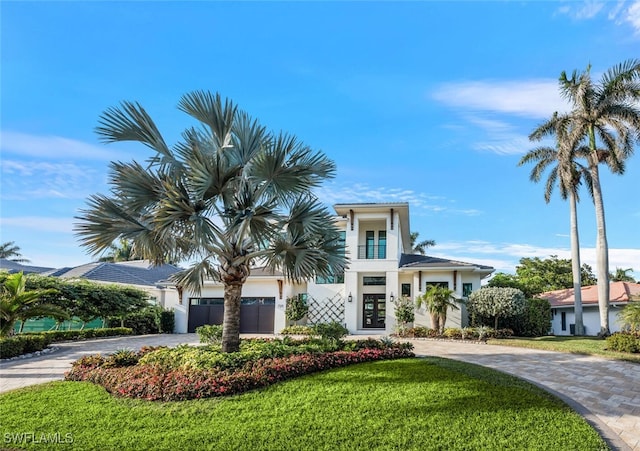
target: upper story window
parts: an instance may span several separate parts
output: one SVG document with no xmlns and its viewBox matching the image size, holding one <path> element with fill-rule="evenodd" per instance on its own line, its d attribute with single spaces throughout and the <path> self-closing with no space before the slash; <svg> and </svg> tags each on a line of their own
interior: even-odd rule
<svg viewBox="0 0 640 451">
<path fill-rule="evenodd" d="M 386 259 L 387 241 L 387 235 L 385 230 L 381 230 L 377 232 L 377 245 L 376 242 L 376 232 L 373 230 L 369 230 L 365 232 L 365 245 L 358 248 L 358 259 Z"/>
<path fill-rule="evenodd" d="M 448 282 L 434 281 L 436 282 L 428 281 L 427 281 L 425 285 L 425 289 L 427 289 L 431 286 L 435 286 L 449 289 L 449 284 Z"/>
<path fill-rule="evenodd" d="M 471 283 L 463 283 L 463 290 L 462 295 L 465 297 L 469 297 L 472 292 L 473 288 L 473 284 Z"/>
</svg>

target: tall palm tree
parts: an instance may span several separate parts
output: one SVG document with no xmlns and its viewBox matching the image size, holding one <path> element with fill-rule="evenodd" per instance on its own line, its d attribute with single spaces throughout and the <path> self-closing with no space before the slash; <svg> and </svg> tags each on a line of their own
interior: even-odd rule
<svg viewBox="0 0 640 451">
<path fill-rule="evenodd" d="M 585 141 L 589 150 L 588 165 L 592 180 L 597 229 L 597 239 L 596 243 L 598 299 L 600 318 L 600 336 L 609 335 L 609 263 L 604 206 L 599 174 L 599 164 L 606 164 L 613 173 L 623 174 L 625 167 L 625 160 L 633 154 L 634 142 L 640 140 L 640 110 L 637 106 L 640 99 L 640 60 L 628 60 L 608 70 L 597 84 L 591 80 L 590 66 L 583 72 L 574 71 L 570 79 L 563 70 L 559 78 L 560 92 L 571 103 L 571 110 L 568 114 L 557 115 L 545 124 L 541 125 L 532 135 L 536 140 L 555 131 L 558 121 L 569 121 L 571 131 L 568 137 L 568 147 L 574 147 Z"/>
<path fill-rule="evenodd" d="M 419 232 L 410 232 L 410 242 L 413 254 L 418 254 L 425 255 L 427 248 L 435 246 L 436 244 L 435 240 L 425 240 L 418 242 Z"/>
<path fill-rule="evenodd" d="M 31 261 L 23 257 L 20 251 L 20 247 L 16 245 L 13 241 L 1 243 L 0 246 L 0 258 L 10 260 L 19 263 L 27 263 Z"/>
<path fill-rule="evenodd" d="M 556 147 L 543 146 L 532 149 L 522 157 L 517 165 L 521 166 L 528 163 L 536 162 L 530 173 L 530 181 L 539 182 L 547 169 L 551 167 L 546 183 L 544 198 L 549 204 L 554 187 L 558 185 L 562 199 L 569 200 L 570 212 L 571 258 L 574 295 L 575 329 L 576 335 L 584 335 L 583 316 L 581 293 L 581 267 L 577 211 L 577 203 L 579 199 L 578 188 L 583 178 L 588 187 L 588 192 L 592 194 L 592 184 L 591 175 L 588 168 L 578 162 L 576 158 L 589 156 L 587 147 L 572 148 L 568 147 L 567 131 L 563 127 L 563 123 L 556 120 L 557 127 L 555 131 L 556 137 Z M 535 141 L 536 130 L 531 135 Z"/>
<path fill-rule="evenodd" d="M 103 113 L 96 131 L 104 142 L 138 141 L 155 151 L 147 164 L 111 162 L 111 197 L 99 194 L 90 197 L 87 208 L 81 212 L 76 230 L 83 244 L 93 253 L 104 251 L 118 238 L 131 240 L 137 253 L 159 264 L 165 261 L 189 261 L 193 264 L 176 278 L 177 286 L 198 294 L 205 278 L 220 281 L 224 287 L 223 351 L 230 352 L 239 350 L 240 305 L 242 288 L 254 263 L 281 270 L 288 280 L 299 281 L 315 276 L 326 277 L 343 271 L 347 263 L 332 216 L 312 192 L 322 181 L 335 175 L 336 165 L 321 152 L 312 149 L 285 133 L 271 133 L 228 100 L 222 100 L 219 94 L 197 91 L 183 95 L 177 107 L 199 122 L 199 128 L 192 127 L 183 132 L 181 141 L 170 149 L 146 110 L 136 103 L 126 102 Z"/>
<path fill-rule="evenodd" d="M 425 293 L 417 297 L 416 300 L 417 307 L 419 308 L 424 304 L 430 314 L 432 326 L 433 329 L 438 331 L 441 335 L 443 333 L 447 317 L 447 312 L 449 308 L 457 310 L 459 308 L 455 303 L 456 299 L 453 295 L 454 291 L 444 287 L 435 285 L 431 285 L 426 289 Z"/>
<path fill-rule="evenodd" d="M 618 281 L 635 283 L 636 281 L 632 276 L 627 273 L 633 272 L 633 268 L 629 268 L 625 269 L 616 267 L 615 273 L 610 273 L 610 281 Z"/>
<path fill-rule="evenodd" d="M 15 321 L 22 320 L 21 331 L 26 319 L 43 316 L 51 316 L 68 318 L 70 316 L 59 307 L 48 304 L 44 304 L 40 302 L 42 297 L 47 295 L 56 293 L 57 291 L 53 289 L 26 291 L 26 277 L 20 272 L 8 276 L 4 282 L 0 296 L 0 337 L 4 337 L 12 334 Z"/>
</svg>

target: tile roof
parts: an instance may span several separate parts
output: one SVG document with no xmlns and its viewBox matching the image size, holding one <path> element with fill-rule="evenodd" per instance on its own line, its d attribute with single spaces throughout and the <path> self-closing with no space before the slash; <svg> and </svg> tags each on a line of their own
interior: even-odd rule
<svg viewBox="0 0 640 451">
<path fill-rule="evenodd" d="M 490 266 L 476 264 L 423 255 L 417 254 L 402 254 L 400 259 L 399 268 L 416 269 L 435 269 L 439 268 L 456 269 L 469 269 L 487 272 L 493 272 L 494 268 Z"/>
<path fill-rule="evenodd" d="M 2 258 L 0 261 L 0 269 L 6 270 L 10 273 L 16 273 L 21 271 L 25 274 L 32 273 L 42 273 L 53 270 L 54 268 L 25 265 L 11 260 Z"/>
<path fill-rule="evenodd" d="M 610 285 L 610 303 L 626 303 L 640 297 L 640 284 L 636 283 L 622 282 L 612 282 Z M 563 289 L 541 293 L 538 297 L 549 300 L 552 307 L 572 306 L 575 302 L 573 289 Z M 586 286 L 581 289 L 582 304 L 598 304 L 598 294 L 597 285 Z"/>
<path fill-rule="evenodd" d="M 105 262 L 95 262 L 68 269 L 58 275 L 62 278 L 82 278 L 99 281 L 125 284 L 138 285 L 154 286 L 161 282 L 166 281 L 173 274 L 181 270 L 181 268 L 168 264 L 158 266 L 154 266 L 148 261 L 141 260 L 139 261 L 111 263 Z"/>
</svg>

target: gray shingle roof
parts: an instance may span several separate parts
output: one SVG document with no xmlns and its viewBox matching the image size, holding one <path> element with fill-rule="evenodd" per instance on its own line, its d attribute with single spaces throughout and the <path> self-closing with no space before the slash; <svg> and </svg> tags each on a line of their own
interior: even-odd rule
<svg viewBox="0 0 640 451">
<path fill-rule="evenodd" d="M 6 270 L 10 273 L 17 273 L 21 271 L 25 274 L 32 273 L 42 273 L 53 270 L 54 268 L 25 265 L 4 258 L 0 260 L 0 269 Z"/>
<path fill-rule="evenodd" d="M 62 278 L 83 278 L 97 281 L 136 285 L 154 286 L 164 281 L 168 280 L 171 275 L 181 270 L 179 267 L 168 264 L 157 266 L 153 266 L 149 261 L 135 261 L 131 262 L 123 262 L 113 263 L 101 262 L 91 263 L 68 269 L 68 270 L 58 275 Z"/>
<path fill-rule="evenodd" d="M 416 269 L 456 268 L 463 269 L 468 269 L 493 272 L 494 268 L 490 266 L 464 262 L 417 254 L 402 254 L 400 259 L 399 268 Z"/>
</svg>

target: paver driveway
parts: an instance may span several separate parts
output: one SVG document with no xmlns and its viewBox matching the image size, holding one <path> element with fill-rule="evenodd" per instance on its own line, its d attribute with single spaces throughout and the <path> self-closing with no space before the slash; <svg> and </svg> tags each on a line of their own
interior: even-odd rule
<svg viewBox="0 0 640 451">
<path fill-rule="evenodd" d="M 438 356 L 477 364 L 499 370 L 530 381 L 562 398 L 596 427 L 615 449 L 640 451 L 640 365 L 595 357 L 520 348 L 448 341 L 412 340 L 417 356 Z M 173 346 L 183 343 L 198 344 L 197 334 L 176 334 L 121 337 L 55 344 L 59 348 L 54 352 L 41 356 L 0 362 L 0 392 L 54 380 L 61 380 L 73 361 L 85 355 L 97 353 L 109 353 L 119 349 L 137 349 L 146 345 L 154 346 L 161 345 Z"/>
</svg>

